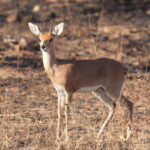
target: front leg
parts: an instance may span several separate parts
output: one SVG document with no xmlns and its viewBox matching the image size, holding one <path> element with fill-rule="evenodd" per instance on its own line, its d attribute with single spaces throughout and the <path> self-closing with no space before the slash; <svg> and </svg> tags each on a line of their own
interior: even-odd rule
<svg viewBox="0 0 150 150">
<path fill-rule="evenodd" d="M 66 93 L 66 97 L 65 108 L 65 115 L 66 127 L 65 132 L 66 130 L 66 143 L 68 143 L 69 136 L 68 133 L 68 125 L 69 111 L 69 106 L 71 102 L 72 98 L 72 93 L 70 93 L 64 92 Z"/>
<path fill-rule="evenodd" d="M 58 93 L 58 111 L 57 109 L 58 116 L 57 129 L 57 139 L 59 139 L 61 135 L 61 130 L 62 118 L 61 114 L 63 113 L 61 113 L 63 108 L 62 109 L 61 101 L 61 97 Z"/>
</svg>

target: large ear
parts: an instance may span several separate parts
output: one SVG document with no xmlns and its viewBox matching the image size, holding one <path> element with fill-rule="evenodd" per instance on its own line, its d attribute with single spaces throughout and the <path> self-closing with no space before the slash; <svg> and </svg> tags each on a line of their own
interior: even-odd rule
<svg viewBox="0 0 150 150">
<path fill-rule="evenodd" d="M 28 24 L 30 30 L 33 34 L 38 35 L 41 33 L 37 25 L 34 24 L 30 22 Z"/>
<path fill-rule="evenodd" d="M 61 24 L 56 25 L 53 31 L 51 32 L 54 34 L 58 36 L 59 35 L 63 32 L 64 23 L 59 23 Z"/>
</svg>

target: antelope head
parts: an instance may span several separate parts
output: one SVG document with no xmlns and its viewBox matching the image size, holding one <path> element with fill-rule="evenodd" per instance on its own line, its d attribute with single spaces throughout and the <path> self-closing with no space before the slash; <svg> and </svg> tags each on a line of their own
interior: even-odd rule
<svg viewBox="0 0 150 150">
<path fill-rule="evenodd" d="M 40 45 L 41 52 L 42 51 L 49 53 L 51 52 L 51 48 L 53 41 L 55 38 L 55 37 L 60 35 L 63 31 L 64 23 L 61 23 L 55 26 L 53 31 L 45 32 L 41 32 L 38 26 L 37 25 L 30 22 L 28 23 L 30 31 L 34 34 L 38 36 L 39 36 L 40 41 L 39 45 Z"/>
</svg>

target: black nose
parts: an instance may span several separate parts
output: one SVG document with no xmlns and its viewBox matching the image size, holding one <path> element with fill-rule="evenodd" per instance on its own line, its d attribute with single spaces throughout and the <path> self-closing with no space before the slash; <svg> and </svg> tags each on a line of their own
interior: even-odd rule
<svg viewBox="0 0 150 150">
<path fill-rule="evenodd" d="M 42 49 L 45 49 L 45 45 L 42 45 Z"/>
</svg>

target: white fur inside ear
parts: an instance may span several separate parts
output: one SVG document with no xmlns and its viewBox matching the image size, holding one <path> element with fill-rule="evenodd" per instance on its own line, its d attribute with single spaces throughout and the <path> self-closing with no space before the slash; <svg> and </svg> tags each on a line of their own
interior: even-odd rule
<svg viewBox="0 0 150 150">
<path fill-rule="evenodd" d="M 40 30 L 39 30 L 38 26 L 30 22 L 28 24 L 30 30 L 33 34 L 38 35 L 40 34 Z"/>
<path fill-rule="evenodd" d="M 59 23 L 61 24 L 56 25 L 52 33 L 58 36 L 59 35 L 63 32 L 64 23 Z"/>
</svg>

